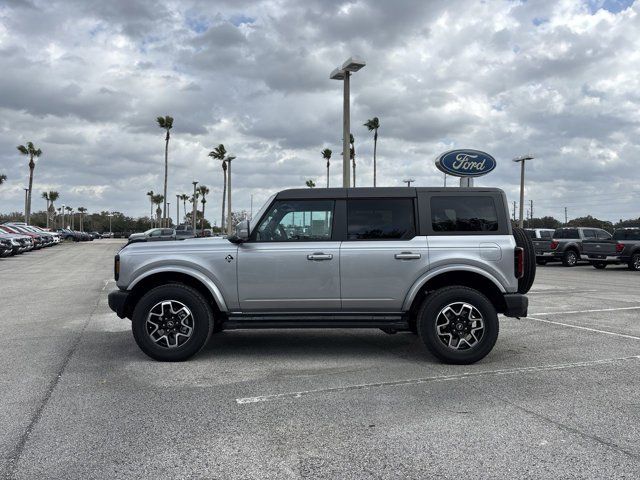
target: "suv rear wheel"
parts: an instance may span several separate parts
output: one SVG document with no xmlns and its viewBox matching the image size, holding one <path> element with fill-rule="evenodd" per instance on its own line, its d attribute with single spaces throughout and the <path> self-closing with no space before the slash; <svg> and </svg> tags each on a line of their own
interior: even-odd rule
<svg viewBox="0 0 640 480">
<path fill-rule="evenodd" d="M 420 336 L 429 351 L 439 359 L 445 362 L 455 364 L 470 364 L 478 361 L 483 358 L 491 351 L 497 340 L 499 328 L 496 310 L 488 298 L 478 291 L 467 287 L 459 286 L 443 287 L 428 295 L 425 299 L 417 315 L 417 328 Z"/>
<path fill-rule="evenodd" d="M 525 295 L 530 289 L 534 283 L 536 272 L 536 265 L 537 265 L 534 245 L 532 240 L 523 228 L 513 227 L 513 235 L 517 246 L 523 249 L 524 256 L 523 275 L 518 281 L 518 292 Z"/>
<path fill-rule="evenodd" d="M 578 255 L 576 251 L 572 249 L 570 249 L 565 251 L 562 258 L 562 262 L 564 266 L 568 267 L 572 267 L 577 265 L 578 261 Z"/>
<path fill-rule="evenodd" d="M 214 324 L 212 310 L 205 298 L 196 290 L 185 285 L 173 283 L 157 287 L 149 291 L 138 301 L 132 316 L 132 328 L 134 339 L 143 352 L 152 358 L 162 361 L 183 361 L 198 353 L 204 346 L 210 338 Z"/>
</svg>

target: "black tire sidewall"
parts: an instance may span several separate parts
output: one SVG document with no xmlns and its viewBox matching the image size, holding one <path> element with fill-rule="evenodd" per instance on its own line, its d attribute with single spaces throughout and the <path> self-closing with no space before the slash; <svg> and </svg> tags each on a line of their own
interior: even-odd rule
<svg viewBox="0 0 640 480">
<path fill-rule="evenodd" d="M 564 252 L 562 261 L 564 266 L 572 267 L 578 264 L 578 256 L 575 251 L 571 250 L 568 250 Z M 575 258 L 575 260 L 572 264 L 569 259 L 572 254 Z"/>
<path fill-rule="evenodd" d="M 420 337 L 429 351 L 439 359 L 447 363 L 458 364 L 469 364 L 477 362 L 486 356 L 493 348 L 497 340 L 499 329 L 499 324 L 496 310 L 488 298 L 481 293 L 468 287 L 454 286 L 443 288 L 428 295 L 425 299 L 418 313 L 417 320 L 417 329 Z M 438 337 L 436 331 L 437 314 L 447 305 L 459 301 L 467 302 L 479 310 L 483 317 L 485 325 L 485 332 L 479 344 L 468 350 L 457 351 L 445 346 Z"/>
<path fill-rule="evenodd" d="M 157 287 L 147 293 L 138 301 L 132 316 L 132 330 L 135 341 L 144 353 L 155 360 L 164 361 L 181 361 L 186 360 L 200 351 L 210 338 L 213 326 L 213 313 L 205 298 L 197 291 L 189 287 L 178 284 L 169 284 Z M 163 300 L 176 300 L 187 306 L 191 311 L 194 321 L 194 330 L 192 336 L 181 346 L 174 348 L 166 348 L 156 345 L 150 338 L 146 331 L 146 318 L 151 308 Z"/>
<path fill-rule="evenodd" d="M 631 258 L 628 264 L 629 269 L 635 271 L 640 271 L 640 269 L 636 268 L 634 264 L 635 260 L 640 256 L 640 253 L 634 253 L 631 257 Z"/>
</svg>

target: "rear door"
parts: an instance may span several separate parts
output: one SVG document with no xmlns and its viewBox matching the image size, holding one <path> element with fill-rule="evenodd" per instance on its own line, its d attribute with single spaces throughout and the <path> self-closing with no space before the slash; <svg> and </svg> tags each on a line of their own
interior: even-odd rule
<svg viewBox="0 0 640 480">
<path fill-rule="evenodd" d="M 342 308 L 346 311 L 395 312 L 400 311 L 408 291 L 420 274 L 429 268 L 427 237 L 417 235 L 417 226 L 415 197 L 404 198 L 348 198 L 346 202 L 347 218 L 346 238 L 340 249 L 341 286 Z"/>
</svg>

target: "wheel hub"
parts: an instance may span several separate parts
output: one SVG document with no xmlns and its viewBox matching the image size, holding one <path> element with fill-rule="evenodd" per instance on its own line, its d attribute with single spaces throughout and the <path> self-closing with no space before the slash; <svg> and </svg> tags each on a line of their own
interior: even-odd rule
<svg viewBox="0 0 640 480">
<path fill-rule="evenodd" d="M 182 303 L 176 300 L 165 300 L 154 305 L 150 310 L 145 325 L 147 333 L 153 342 L 157 345 L 164 348 L 175 348 L 183 345 L 189 340 L 192 335 L 194 326 L 194 319 L 192 313 L 188 307 Z"/>
<path fill-rule="evenodd" d="M 470 304 L 465 302 L 456 302 L 447 305 L 440 311 L 436 319 L 436 333 L 441 342 L 449 348 L 456 350 L 464 350 L 472 348 L 478 344 L 484 335 L 484 320 L 481 314 L 477 308 Z"/>
</svg>

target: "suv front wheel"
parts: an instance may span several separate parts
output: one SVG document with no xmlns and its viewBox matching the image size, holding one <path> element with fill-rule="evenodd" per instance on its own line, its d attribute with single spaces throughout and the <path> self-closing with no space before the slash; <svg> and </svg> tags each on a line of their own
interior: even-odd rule
<svg viewBox="0 0 640 480">
<path fill-rule="evenodd" d="M 212 310 L 207 301 L 198 291 L 185 285 L 175 283 L 159 286 L 149 291 L 138 301 L 132 316 L 132 328 L 134 339 L 143 352 L 153 359 L 164 361 L 183 361 L 198 353 L 208 341 L 212 333 L 214 323 Z"/>
<path fill-rule="evenodd" d="M 496 309 L 485 295 L 476 290 L 461 286 L 443 287 L 428 295 L 425 299 L 417 315 L 417 328 L 420 336 L 429 351 L 436 357 L 445 362 L 455 364 L 469 364 L 477 362 L 483 358 L 491 351 L 495 344 L 498 336 L 499 327 Z"/>
</svg>

